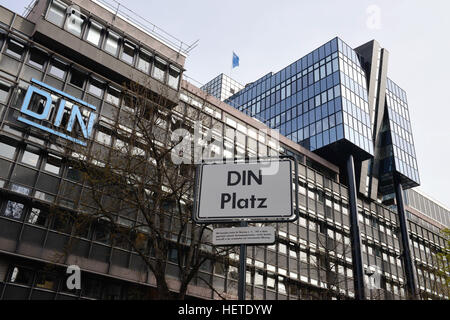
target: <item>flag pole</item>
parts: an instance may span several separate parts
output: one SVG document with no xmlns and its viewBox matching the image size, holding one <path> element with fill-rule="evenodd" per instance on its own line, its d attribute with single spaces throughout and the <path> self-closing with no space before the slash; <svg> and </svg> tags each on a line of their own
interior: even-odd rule
<svg viewBox="0 0 450 320">
<path fill-rule="evenodd" d="M 230 72 L 229 77 L 232 78 L 233 63 L 234 56 L 234 52 L 232 50 L 232 62 L 230 68 Z"/>
</svg>

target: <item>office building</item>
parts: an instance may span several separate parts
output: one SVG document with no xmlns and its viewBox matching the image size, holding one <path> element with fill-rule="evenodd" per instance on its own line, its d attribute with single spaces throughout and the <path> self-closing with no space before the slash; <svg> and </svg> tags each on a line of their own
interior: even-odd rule
<svg viewBox="0 0 450 320">
<path fill-rule="evenodd" d="M 389 195 L 395 189 L 388 187 L 387 178 L 362 164 L 355 172 L 369 177 L 360 193 L 349 184 L 348 171 L 343 171 L 341 159 L 333 159 L 324 147 L 336 144 L 354 153 L 356 162 L 370 161 L 377 153 L 381 162 L 387 154 L 394 157 L 389 168 L 400 175 L 400 182 L 406 186 L 419 184 L 412 160 L 403 153 L 413 156 L 411 146 L 405 145 L 404 121 L 390 115 L 399 128 L 393 128 L 389 121 L 380 121 L 380 130 L 374 130 L 370 120 L 373 109 L 371 92 L 360 78 L 367 72 L 365 64 L 359 64 L 351 49 L 339 49 L 339 39 L 333 40 L 316 55 L 325 59 L 318 69 L 325 64 L 324 90 L 320 89 L 320 123 L 328 116 L 328 127 L 300 139 L 285 131 L 278 137 L 266 125 L 181 78 L 189 47 L 135 20 L 123 6 L 113 8 L 107 0 L 88 1 L 37 0 L 24 18 L 0 6 L 0 299 L 152 299 L 157 297 L 156 279 L 133 246 L 117 238 L 102 220 L 95 221 L 80 234 L 71 218 L 96 211 L 86 194 L 89 190 L 82 173 L 70 162 L 78 156 L 67 149 L 67 140 L 79 146 L 112 150 L 123 144 L 122 137 L 133 130 L 124 123 L 123 132 L 111 130 L 115 114 L 130 111 L 124 83 L 131 82 L 144 86 L 173 110 L 175 122 L 191 128 L 195 120 L 202 119 L 203 131 L 212 130 L 212 138 L 224 144 L 213 150 L 227 158 L 251 158 L 285 154 L 297 157 L 299 168 L 299 219 L 291 223 L 272 223 L 276 230 L 276 244 L 269 246 L 252 246 L 247 249 L 246 299 L 408 299 L 408 272 L 405 268 L 400 216 Z M 448 299 L 449 293 L 436 269 L 433 256 L 446 245 L 439 230 L 448 218 L 444 208 L 429 214 L 429 204 L 408 195 L 404 208 L 421 221 L 407 220 L 411 243 L 411 254 L 417 297 L 424 299 Z M 225 258 L 212 255 L 211 244 L 201 246 L 201 254 L 208 257 L 188 286 L 186 297 L 203 299 L 237 299 L 238 255 L 232 252 Z M 169 248 L 166 276 L 169 289 L 176 293 L 180 285 L 176 246 Z M 392 90 L 392 108 L 405 119 L 406 99 L 396 86 L 390 83 L 385 91 Z M 81 289 L 69 289 L 66 284 L 68 265 L 78 265 L 82 271 Z M 388 131 L 392 142 L 399 150 L 388 153 L 377 151 L 375 135 Z M 124 229 L 142 222 L 140 213 L 125 212 L 116 218 Z M 152 258 L 152 245 L 144 228 L 137 238 L 143 242 L 142 254 Z M 350 62 L 359 75 L 349 75 L 345 88 L 333 75 L 349 68 Z M 173 239 L 178 225 L 173 212 L 168 208 L 168 239 Z M 308 102 L 295 117 L 311 107 L 316 128 L 316 97 L 311 103 L 308 89 Z M 358 223 L 360 250 L 355 252 L 355 215 Z M 174 127 L 167 122 L 161 122 L 161 127 L 169 136 Z M 355 274 L 355 255 L 359 256 L 362 274 Z M 373 189 L 385 191 L 387 195 L 371 197 Z M 69 239 L 76 239 L 76 245 L 66 250 Z M 344 67 L 334 71 L 335 58 Z M 207 226 L 205 237 L 211 237 L 212 226 Z M 290 81 L 289 98 L 296 91 Z M 335 141 L 326 143 L 325 135 L 330 139 L 335 132 Z M 60 131 L 62 124 L 75 132 Z M 421 215 L 432 217 L 423 224 Z M 282 95 L 276 84 L 274 94 Z M 329 61 L 333 72 L 327 75 Z M 283 98 L 289 92 L 285 84 Z M 226 153 L 232 145 L 235 153 Z M 390 120 L 385 111 L 381 118 Z M 326 102 L 326 115 L 321 111 Z M 316 72 L 312 64 L 313 80 Z M 366 100 L 364 90 L 369 90 Z"/>
<path fill-rule="evenodd" d="M 201 87 L 201 89 L 217 98 L 218 100 L 224 101 L 231 96 L 242 89 L 244 87 L 236 81 L 223 73 L 222 73 Z"/>
</svg>

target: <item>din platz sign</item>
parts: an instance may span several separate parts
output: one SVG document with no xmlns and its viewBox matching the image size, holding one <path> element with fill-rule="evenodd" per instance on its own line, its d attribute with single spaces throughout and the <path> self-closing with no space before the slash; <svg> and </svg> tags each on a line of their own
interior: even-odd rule
<svg viewBox="0 0 450 320">
<path fill-rule="evenodd" d="M 297 167 L 295 159 L 288 157 L 283 158 L 252 160 L 247 162 L 225 163 L 205 163 L 198 166 L 196 174 L 195 204 L 193 218 L 198 223 L 210 223 L 255 222 L 286 222 L 296 220 L 297 214 L 297 179 L 293 178 L 297 171 Z M 213 235 L 213 243 L 217 245 L 250 244 L 269 244 L 274 243 L 274 227 L 246 227 L 244 228 L 223 228 L 215 229 Z"/>
</svg>

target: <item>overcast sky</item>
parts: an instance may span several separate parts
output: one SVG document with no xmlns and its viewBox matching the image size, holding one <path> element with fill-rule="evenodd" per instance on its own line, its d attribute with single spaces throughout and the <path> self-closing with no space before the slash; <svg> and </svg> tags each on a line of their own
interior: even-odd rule
<svg viewBox="0 0 450 320">
<path fill-rule="evenodd" d="M 450 182 L 450 125 L 450 104 L 446 97 L 450 90 L 450 59 L 446 56 L 450 51 L 450 43 L 448 35 L 450 28 L 450 0 L 419 1 L 415 0 L 375 1 L 355 0 L 349 1 L 318 0 L 314 1 L 232 0 L 223 1 L 211 0 L 129 0 L 121 2 L 129 8 L 188 44 L 200 39 L 199 45 L 189 53 L 185 67 L 187 75 L 203 84 L 222 72 L 230 75 L 233 50 L 240 58 L 240 66 L 232 70 L 231 76 L 243 84 L 253 81 L 271 71 L 277 71 L 305 55 L 335 36 L 339 36 L 352 48 L 374 39 L 390 52 L 388 75 L 407 92 L 411 119 L 421 181 L 421 190 L 450 208 L 449 186 Z M 21 14 L 30 0 L 1 0 L 2 5 Z"/>
</svg>

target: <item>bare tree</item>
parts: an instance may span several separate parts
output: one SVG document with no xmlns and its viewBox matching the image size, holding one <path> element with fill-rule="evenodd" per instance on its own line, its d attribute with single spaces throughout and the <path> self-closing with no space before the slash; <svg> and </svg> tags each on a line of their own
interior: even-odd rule
<svg viewBox="0 0 450 320">
<path fill-rule="evenodd" d="M 125 87 L 122 108 L 117 110 L 112 121 L 100 121 L 97 129 L 104 133 L 105 141 L 101 141 L 101 134 L 85 148 L 73 143 L 67 146 L 67 156 L 73 168 L 81 172 L 85 191 L 79 196 L 85 212 L 71 216 L 76 230 L 72 234 L 77 235 L 94 222 L 101 225 L 114 244 L 125 244 L 138 254 L 156 279 L 158 299 L 184 299 L 188 290 L 188 286 L 197 274 L 201 265 L 208 259 L 219 260 L 225 255 L 210 243 L 211 230 L 205 225 L 198 225 L 192 222 L 193 195 L 195 166 L 190 159 L 180 164 L 174 163 L 172 156 L 183 141 L 191 141 L 193 128 L 187 121 L 181 104 L 177 105 L 167 99 L 168 91 L 167 87 L 162 85 L 156 88 L 130 82 Z M 167 277 L 168 259 L 177 260 L 179 287 L 175 292 L 170 290 Z M 173 140 L 171 134 L 174 130 L 184 128 L 187 136 Z M 65 256 L 69 255 L 76 244 L 76 237 L 72 237 L 66 248 Z M 204 121 L 202 113 L 198 111 L 196 120 Z M 182 158 L 181 150 L 177 155 Z"/>
<path fill-rule="evenodd" d="M 318 256 L 311 264 L 312 267 L 318 268 L 319 272 L 320 280 L 325 283 L 327 296 L 330 297 L 334 296 L 342 299 L 346 299 L 346 295 L 341 293 L 339 289 L 344 289 L 346 286 L 347 279 L 345 275 L 341 275 L 339 271 L 339 267 L 344 267 L 345 263 L 345 257 L 351 256 L 351 247 L 350 243 L 345 243 L 344 239 L 342 241 L 335 236 L 331 229 L 326 228 L 326 224 L 322 223 L 317 227 L 323 231 L 318 233 L 317 240 Z M 340 235 L 343 239 L 344 235 Z"/>
</svg>

